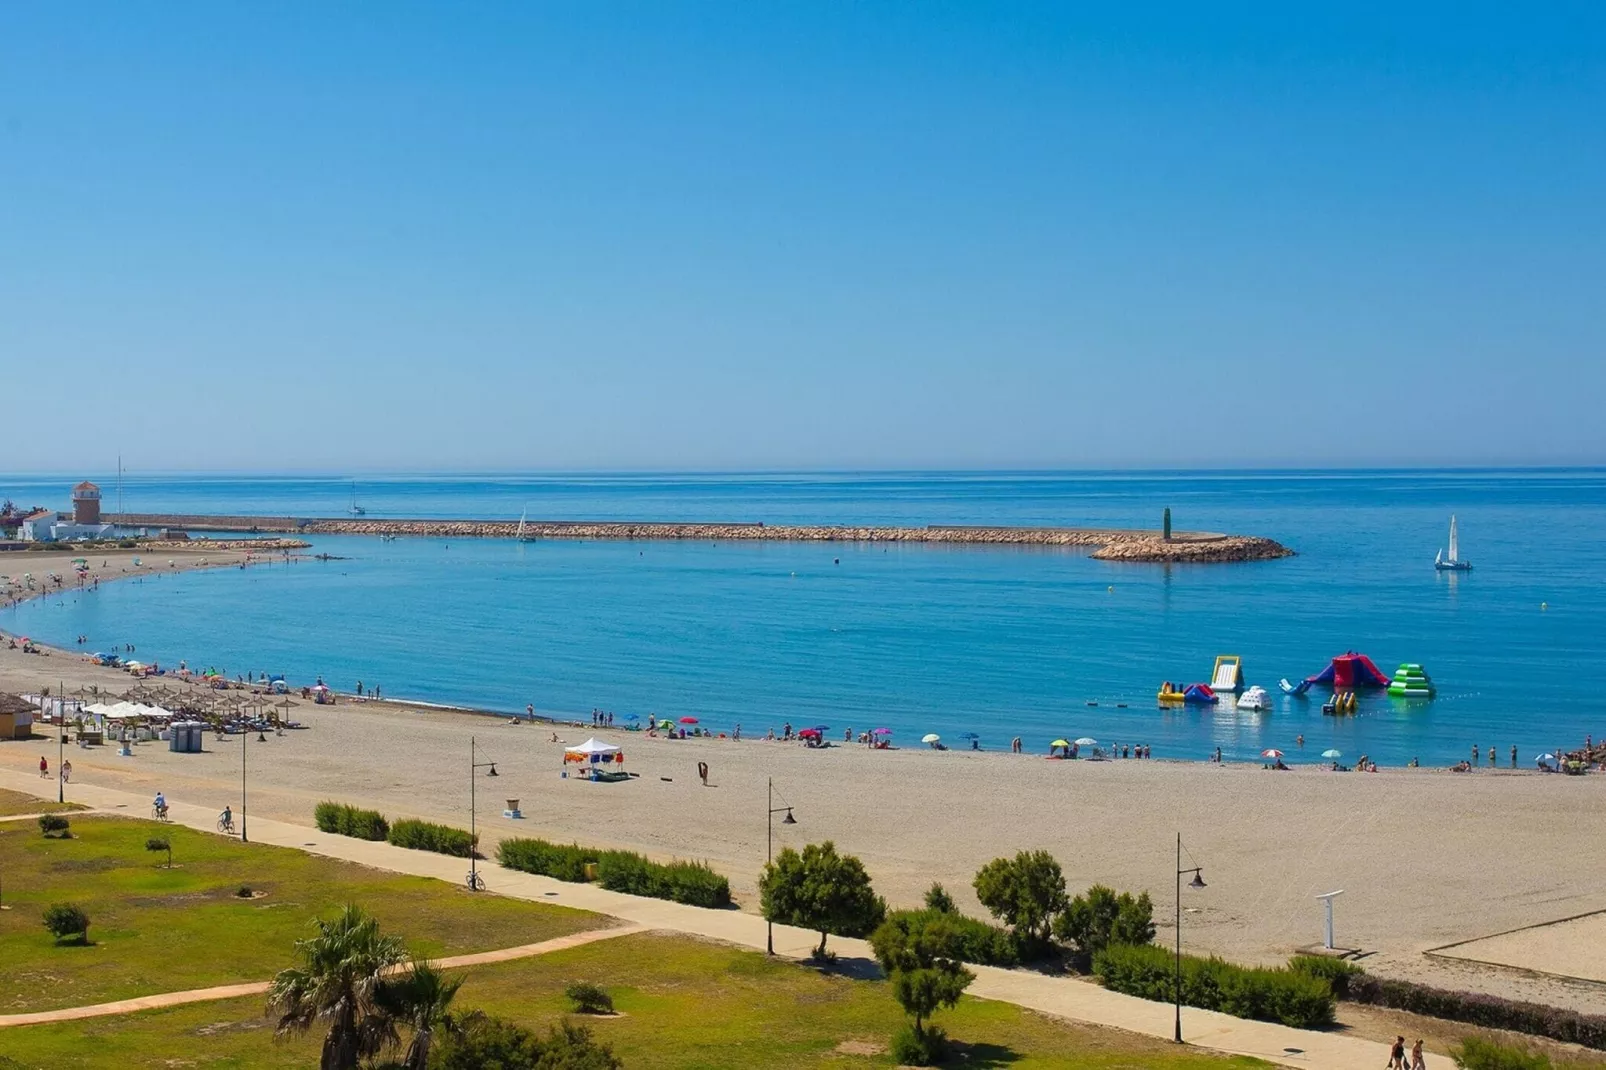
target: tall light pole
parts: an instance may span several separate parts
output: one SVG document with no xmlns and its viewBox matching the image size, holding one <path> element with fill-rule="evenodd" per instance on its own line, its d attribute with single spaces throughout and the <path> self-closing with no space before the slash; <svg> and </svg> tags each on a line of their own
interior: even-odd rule
<svg viewBox="0 0 1606 1070">
<path fill-rule="evenodd" d="M 468 884 L 471 890 L 478 891 L 480 886 L 477 874 L 477 839 L 475 770 L 484 767 L 490 767 L 487 775 L 493 777 L 498 776 L 494 761 L 480 762 L 476 761 L 477 754 L 475 738 L 471 736 L 471 755 L 470 776 L 471 798 L 471 835 L 470 854 L 471 866 Z"/>
<path fill-rule="evenodd" d="M 1182 877 L 1187 874 L 1193 874 L 1188 886 L 1199 890 L 1207 886 L 1202 879 L 1202 867 L 1183 868 L 1182 864 L 1183 851 L 1180 831 L 1177 836 L 1176 872 L 1176 929 L 1175 1024 L 1174 1041 L 1179 1044 L 1183 1042 L 1181 1019 L 1182 993 L 1182 964 L 1180 934 Z"/>
<path fill-rule="evenodd" d="M 64 803 L 64 794 L 65 778 L 62 774 L 62 766 L 64 750 L 66 708 L 64 686 L 61 680 L 58 680 L 57 715 L 56 721 L 58 729 L 58 803 Z"/>
<path fill-rule="evenodd" d="M 247 770 L 246 757 L 249 742 L 245 724 L 242 721 L 240 735 L 242 747 L 241 754 L 242 759 L 241 768 L 242 781 L 241 786 L 240 835 L 242 843 L 248 842 L 246 823 L 246 774 Z"/>
<path fill-rule="evenodd" d="M 790 806 L 774 807 L 773 778 L 768 778 L 767 842 L 767 868 L 773 861 L 773 832 L 774 814 L 785 813 L 782 824 L 797 824 Z M 767 953 L 774 956 L 773 937 L 773 923 L 766 913 L 767 945 Z"/>
</svg>

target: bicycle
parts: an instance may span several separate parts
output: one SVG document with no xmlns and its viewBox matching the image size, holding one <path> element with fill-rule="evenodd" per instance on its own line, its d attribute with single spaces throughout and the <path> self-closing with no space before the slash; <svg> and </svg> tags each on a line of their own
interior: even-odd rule
<svg viewBox="0 0 1606 1070">
<path fill-rule="evenodd" d="M 160 821 L 169 821 L 169 808 L 166 806 L 157 807 L 153 806 L 153 819 Z"/>
<path fill-rule="evenodd" d="M 472 870 L 467 874 L 466 881 L 467 888 L 472 891 L 482 891 L 486 890 L 486 884 L 484 878 L 478 874 L 476 870 Z"/>
<path fill-rule="evenodd" d="M 236 831 L 236 827 L 232 817 L 220 817 L 217 822 L 217 831 L 222 834 L 234 834 Z"/>
</svg>

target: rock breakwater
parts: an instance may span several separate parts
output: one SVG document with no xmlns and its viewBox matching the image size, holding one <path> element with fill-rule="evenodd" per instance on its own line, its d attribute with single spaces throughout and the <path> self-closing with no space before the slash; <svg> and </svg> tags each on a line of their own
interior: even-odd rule
<svg viewBox="0 0 1606 1070">
<path fill-rule="evenodd" d="M 239 516 L 205 516 L 130 514 L 113 517 L 115 523 L 164 527 L 196 532 L 374 535 L 450 538 L 499 538 L 560 539 L 937 543 L 941 544 L 1088 547 L 1099 560 L 1134 562 L 1214 563 L 1269 560 L 1293 555 L 1293 551 L 1272 540 L 1260 537 L 1205 533 L 1176 533 L 1167 541 L 1159 531 L 1110 529 L 964 526 L 891 527 L 819 525 L 768 525 L 760 523 L 686 523 L 559 521 L 507 521 Z"/>
</svg>

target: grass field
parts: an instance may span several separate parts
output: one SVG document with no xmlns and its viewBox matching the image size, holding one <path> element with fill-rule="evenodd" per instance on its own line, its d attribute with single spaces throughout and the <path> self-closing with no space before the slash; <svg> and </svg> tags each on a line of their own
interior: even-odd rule
<svg viewBox="0 0 1606 1070">
<path fill-rule="evenodd" d="M 253 844 L 148 820 L 90 816 L 71 818 L 73 839 L 46 839 L 32 821 L 0 822 L 0 873 L 7 910 L 0 914 L 0 1013 L 43 1010 L 221 984 L 266 980 L 289 962 L 294 941 L 309 935 L 312 918 L 331 914 L 347 901 L 364 905 L 418 954 L 433 956 L 521 945 L 611 924 L 610 920 L 580 911 L 473 893 L 440 881 L 394 874 L 287 849 Z M 59 900 L 79 903 L 92 918 L 88 946 L 57 946 L 40 921 L 43 908 Z M 165 868 L 166 856 L 146 851 L 147 837 L 166 836 L 173 846 L 173 869 Z M 236 895 L 243 883 L 255 891 L 252 899 Z M 10 1037 L 0 1037 L 1 1053 Z"/>
<path fill-rule="evenodd" d="M 567 1011 L 561 990 L 573 980 L 591 980 L 609 989 L 620 1015 L 587 1021 L 598 1038 L 610 1043 L 628 1068 L 891 1066 L 885 1042 L 904 1019 L 885 983 L 848 980 L 752 952 L 677 936 L 638 934 L 529 959 L 472 969 L 457 1002 L 542 1029 Z M 261 1001 L 249 998 L 114 1018 L 0 1031 L 0 1048 L 23 1066 L 69 1070 L 125 1070 L 130 1066 L 179 1065 L 207 1070 L 297 1070 L 316 1063 L 318 1036 L 276 1043 Z M 956 1042 L 955 1066 L 1059 1068 L 1066 1070 L 1212 1070 L 1268 1064 L 1193 1053 L 1156 1040 L 1049 1019 L 1008 1004 L 968 999 L 936 1019 Z"/>
<path fill-rule="evenodd" d="M 81 805 L 76 803 L 59 803 L 52 801 L 46 801 L 29 794 L 0 789 L 0 817 L 19 815 L 79 811 L 85 808 Z"/>
</svg>

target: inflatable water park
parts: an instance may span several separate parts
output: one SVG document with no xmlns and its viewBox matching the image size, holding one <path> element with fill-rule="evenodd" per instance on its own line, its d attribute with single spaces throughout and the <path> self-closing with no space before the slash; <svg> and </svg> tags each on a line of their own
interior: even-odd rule
<svg viewBox="0 0 1606 1070">
<path fill-rule="evenodd" d="M 1327 714 L 1353 714 L 1358 706 L 1357 692 L 1361 690 L 1382 690 L 1395 698 L 1433 698 L 1435 691 L 1433 683 L 1421 664 L 1413 662 L 1401 663 L 1392 676 L 1386 675 L 1367 655 L 1351 650 L 1331 658 L 1323 669 L 1295 683 L 1285 678 L 1280 681 L 1281 691 L 1287 696 L 1304 697 L 1314 686 L 1331 689 L 1331 697 L 1321 708 Z M 1255 711 L 1272 709 L 1271 695 L 1265 688 L 1247 685 L 1242 657 L 1224 654 L 1216 657 L 1208 682 L 1181 684 L 1165 680 L 1155 696 L 1160 707 L 1195 706 L 1219 706 L 1223 694 L 1228 696 L 1230 704 L 1240 710 Z"/>
</svg>

